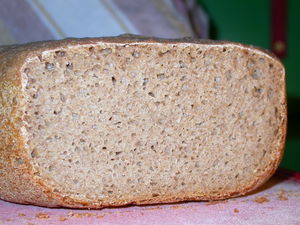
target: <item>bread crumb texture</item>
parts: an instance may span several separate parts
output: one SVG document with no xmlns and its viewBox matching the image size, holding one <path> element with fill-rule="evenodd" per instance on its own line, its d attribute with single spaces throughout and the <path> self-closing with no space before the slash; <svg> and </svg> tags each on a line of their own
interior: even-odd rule
<svg viewBox="0 0 300 225">
<path fill-rule="evenodd" d="M 281 128 L 285 118 L 284 112 L 283 69 L 277 61 L 264 53 L 233 45 L 201 45 L 182 43 L 171 44 L 149 43 L 118 44 L 114 43 L 100 43 L 91 45 L 77 45 L 42 51 L 40 55 L 33 56 L 23 65 L 21 73 L 25 103 L 23 109 L 23 122 L 26 133 L 26 150 L 36 178 L 43 180 L 53 195 L 64 196 L 74 200 L 106 205 L 128 203 L 159 202 L 164 200 L 173 201 L 180 199 L 214 199 L 240 192 L 256 184 L 261 178 L 274 169 L 274 164 L 278 161 L 283 132 Z M 22 164 L 22 158 L 16 158 L 14 164 Z"/>
</svg>

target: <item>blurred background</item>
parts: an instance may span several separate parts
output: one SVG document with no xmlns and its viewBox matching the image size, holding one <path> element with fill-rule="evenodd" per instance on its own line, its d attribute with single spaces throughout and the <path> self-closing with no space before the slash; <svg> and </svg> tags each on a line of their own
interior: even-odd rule
<svg viewBox="0 0 300 225">
<path fill-rule="evenodd" d="M 281 167 L 300 172 L 300 77 L 298 64 L 300 60 L 300 15 L 300 0 L 170 0 L 0 0 L 0 45 L 17 44 L 43 40 L 62 39 L 68 37 L 88 37 L 113 36 L 128 33 L 167 38 L 177 38 L 189 36 L 201 38 L 228 40 L 259 46 L 274 52 L 283 62 L 287 71 L 287 85 L 289 114 L 288 119 L 288 134 L 285 154 Z"/>
</svg>

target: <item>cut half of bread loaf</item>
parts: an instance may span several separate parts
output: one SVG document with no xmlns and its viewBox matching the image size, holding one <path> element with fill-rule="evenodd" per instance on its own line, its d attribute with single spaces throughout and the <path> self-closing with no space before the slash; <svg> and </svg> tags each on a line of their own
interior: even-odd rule
<svg viewBox="0 0 300 225">
<path fill-rule="evenodd" d="M 52 207 L 99 208 L 132 204 L 136 205 L 194 200 L 214 200 L 243 195 L 255 189 L 262 184 L 274 173 L 282 158 L 286 131 L 286 105 L 285 70 L 279 60 L 269 53 L 254 47 L 230 42 L 203 41 L 190 39 L 168 40 L 124 35 L 115 38 L 71 39 L 3 47 L 0 51 L 0 198 L 8 201 Z"/>
</svg>

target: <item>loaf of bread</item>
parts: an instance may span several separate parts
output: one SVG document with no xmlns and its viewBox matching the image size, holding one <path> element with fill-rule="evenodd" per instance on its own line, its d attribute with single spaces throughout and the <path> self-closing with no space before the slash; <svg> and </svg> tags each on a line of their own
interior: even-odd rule
<svg viewBox="0 0 300 225">
<path fill-rule="evenodd" d="M 286 109 L 285 71 L 282 64 L 272 54 L 254 47 L 231 42 L 205 41 L 189 39 L 169 40 L 126 35 L 112 38 L 71 39 L 1 47 L 0 52 L 0 198 L 12 202 L 52 207 L 99 208 L 115 206 L 153 204 L 197 200 L 216 200 L 243 195 L 252 191 L 265 182 L 274 173 L 282 158 L 285 140 L 287 115 Z"/>
</svg>

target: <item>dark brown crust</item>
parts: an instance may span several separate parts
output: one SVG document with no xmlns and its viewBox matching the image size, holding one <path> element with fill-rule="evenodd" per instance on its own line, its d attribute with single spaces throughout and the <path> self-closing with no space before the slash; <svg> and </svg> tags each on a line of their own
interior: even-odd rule
<svg viewBox="0 0 300 225">
<path fill-rule="evenodd" d="M 3 108 L 8 107 L 12 110 L 0 111 L 0 119 L 7 122 L 0 123 L 0 128 L 6 131 L 5 133 L 0 133 L 0 198 L 9 201 L 26 204 L 31 204 L 52 207 L 93 208 L 114 207 L 128 205 L 145 205 L 159 203 L 170 203 L 186 201 L 211 200 L 217 200 L 244 195 L 252 191 L 263 184 L 272 176 L 282 160 L 284 149 L 287 125 L 286 96 L 282 103 L 282 114 L 283 118 L 281 128 L 281 134 L 280 147 L 277 151 L 278 153 L 269 170 L 259 177 L 246 187 L 242 187 L 238 190 L 228 193 L 224 193 L 216 195 L 191 194 L 185 193 L 180 195 L 147 199 L 143 199 L 128 201 L 116 201 L 108 203 L 94 202 L 89 202 L 82 200 L 76 200 L 53 193 L 43 180 L 39 179 L 35 175 L 25 148 L 24 140 L 20 130 L 22 115 L 18 115 L 17 108 L 22 105 L 21 76 L 20 69 L 26 59 L 37 55 L 46 50 L 52 50 L 66 46 L 93 44 L 101 42 L 118 43 L 126 44 L 143 42 L 144 43 L 166 43 L 170 44 L 183 43 L 190 43 L 213 46 L 218 45 L 224 46 L 231 45 L 265 54 L 275 60 L 281 65 L 283 74 L 285 77 L 283 64 L 270 52 L 251 46 L 231 42 L 204 40 L 198 40 L 189 38 L 181 39 L 161 39 L 144 37 L 132 35 L 123 35 L 118 37 L 76 39 L 72 38 L 58 41 L 39 42 L 23 45 L 5 46 L 0 48 L 0 89 L 9 92 L 9 97 L 5 99 L 1 93 L 0 98 L 0 106 L 2 103 Z M 12 107 L 13 98 L 17 99 L 18 104 Z M 282 91 L 286 92 L 284 83 Z"/>
</svg>

